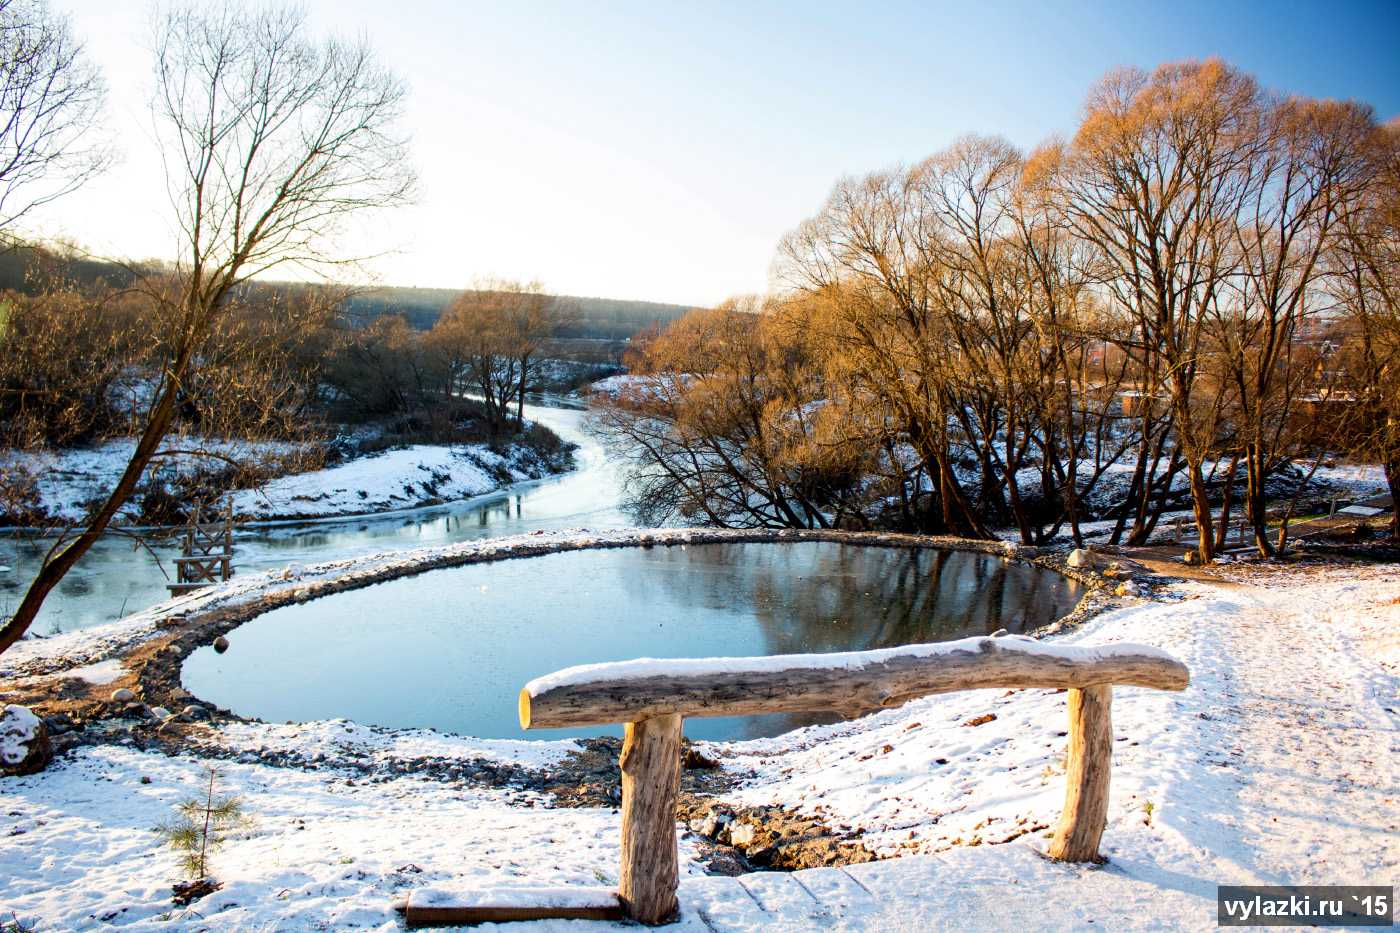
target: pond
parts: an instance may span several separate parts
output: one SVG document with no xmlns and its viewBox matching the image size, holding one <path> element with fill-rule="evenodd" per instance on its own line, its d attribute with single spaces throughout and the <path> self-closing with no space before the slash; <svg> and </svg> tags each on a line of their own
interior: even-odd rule
<svg viewBox="0 0 1400 933">
<path fill-rule="evenodd" d="M 390 727 L 425 727 L 488 738 L 523 738 L 516 713 L 517 693 L 528 680 L 567 666 L 631 658 L 739 656 L 856 650 L 953 639 L 1005 629 L 1019 633 L 1047 624 L 1072 609 L 1081 595 L 1081 585 L 1046 569 L 979 553 L 813 542 L 728 543 L 573 551 L 428 572 L 273 610 L 232 631 L 225 655 L 201 647 L 185 663 L 182 683 L 195 695 L 241 714 L 271 721 L 343 718 Z M 687 720 L 690 738 L 725 740 L 769 736 L 834 717 L 783 715 Z M 533 730 L 527 737 L 542 738 L 621 733 L 603 729 Z"/>
</svg>

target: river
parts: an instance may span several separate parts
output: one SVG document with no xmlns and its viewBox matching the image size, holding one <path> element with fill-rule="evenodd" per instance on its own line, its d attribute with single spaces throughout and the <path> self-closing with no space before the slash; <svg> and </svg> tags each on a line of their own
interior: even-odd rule
<svg viewBox="0 0 1400 933">
<path fill-rule="evenodd" d="M 620 508 L 619 471 L 584 426 L 586 411 L 581 403 L 564 399 L 539 399 L 525 406 L 526 416 L 551 428 L 563 438 L 576 444 L 577 469 L 557 477 L 522 484 L 460 502 L 377 515 L 284 524 L 241 526 L 235 534 L 235 569 L 240 574 L 284 567 L 291 563 L 307 564 L 367 554 L 527 532 L 539 529 L 624 527 L 630 523 Z M 109 535 L 93 548 L 49 596 L 33 629 L 39 634 L 76 630 L 117 619 L 167 599 L 167 574 L 174 575 L 175 544 L 155 546 L 159 559 L 127 538 Z M 18 602 L 51 541 L 0 533 L 0 576 L 0 614 L 7 614 Z"/>
</svg>

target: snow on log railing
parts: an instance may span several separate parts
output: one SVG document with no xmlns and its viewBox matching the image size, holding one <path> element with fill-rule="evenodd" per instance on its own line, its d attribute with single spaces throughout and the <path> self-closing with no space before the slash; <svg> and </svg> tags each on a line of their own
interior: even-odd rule
<svg viewBox="0 0 1400 933">
<path fill-rule="evenodd" d="M 519 694 L 519 716 L 523 729 L 625 724 L 622 754 L 622 861 L 617 899 L 625 916 L 649 925 L 668 921 L 678 910 L 678 856 L 674 810 L 679 790 L 683 718 L 834 710 L 850 715 L 896 706 L 925 695 L 984 688 L 1068 688 L 1069 722 L 1066 805 L 1046 855 L 1054 859 L 1077 862 L 1096 860 L 1106 818 L 1113 736 L 1109 717 L 1113 684 L 1179 691 L 1189 684 L 1188 668 L 1165 652 L 1143 645 L 1066 646 L 1006 635 L 849 653 L 681 660 L 638 660 L 573 667 L 533 680 Z M 415 923 L 410 901 L 410 924 L 433 922 L 425 911 Z M 470 914 L 457 909 L 451 916 L 459 923 Z"/>
</svg>

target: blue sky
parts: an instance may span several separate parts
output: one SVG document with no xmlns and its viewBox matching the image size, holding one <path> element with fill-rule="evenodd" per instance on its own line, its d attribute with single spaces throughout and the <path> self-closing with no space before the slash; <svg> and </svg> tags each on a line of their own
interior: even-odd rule
<svg viewBox="0 0 1400 933">
<path fill-rule="evenodd" d="M 392 251 L 372 265 L 380 279 L 402 285 L 463 286 L 482 276 L 536 277 L 560 292 L 697 303 L 764 288 L 777 237 L 816 209 L 838 176 L 921 159 L 965 132 L 999 134 L 1024 147 L 1074 128 L 1088 87 L 1111 67 L 1220 55 L 1277 90 L 1367 101 L 1384 120 L 1400 114 L 1400 3 L 896 3 L 458 2 L 443 0 L 308 0 L 305 5 L 319 30 L 365 34 L 413 89 L 409 123 L 423 187 L 419 204 L 357 231 L 344 246 L 353 253 Z M 146 0 L 51 0 L 69 13 L 112 84 L 112 120 L 125 154 L 110 175 L 44 214 L 42 232 L 67 234 L 99 250 L 138 257 L 169 254 L 170 227 L 145 104 L 149 90 Z"/>
</svg>

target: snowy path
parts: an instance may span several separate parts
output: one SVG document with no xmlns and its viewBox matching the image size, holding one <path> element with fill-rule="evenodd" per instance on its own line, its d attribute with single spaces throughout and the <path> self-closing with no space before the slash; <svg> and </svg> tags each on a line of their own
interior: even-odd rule
<svg viewBox="0 0 1400 933">
<path fill-rule="evenodd" d="M 855 930 L 1213 929 L 1217 883 L 1400 883 L 1400 568 L 1350 567 L 1325 571 L 1249 572 L 1240 587 L 1179 584 L 1174 603 L 1144 603 L 1092 620 L 1065 642 L 1145 641 L 1170 651 L 1191 666 L 1194 685 L 1181 695 L 1129 689 L 1115 690 L 1115 762 L 1104 866 L 1063 866 L 1040 858 L 1043 830 L 992 845 L 1010 829 L 1053 824 L 1062 803 L 1063 694 L 985 691 L 931 698 L 851 723 L 724 747 L 726 765 L 754 775 L 729 797 L 737 804 L 782 801 L 858 831 L 869 846 L 897 858 L 843 868 L 722 878 L 702 875 L 689 837 L 682 835 L 682 921 L 671 929 L 690 931 Z M 548 796 L 407 776 L 390 777 L 272 767 L 251 760 L 226 764 L 226 788 L 242 794 L 255 822 L 217 855 L 216 870 L 226 887 L 186 912 L 170 912 L 168 889 L 176 868 L 149 831 L 199 779 L 203 762 L 104 745 L 74 753 L 43 775 L 0 782 L 0 912 L 54 931 L 114 925 L 137 930 L 401 929 L 389 901 L 412 887 L 523 883 L 614 884 L 618 861 L 618 815 L 613 811 L 553 809 Z M 227 727 L 249 748 L 356 744 L 355 729 L 333 724 Z M 423 736 L 421 755 L 560 755 L 563 744 L 484 747 L 473 740 Z M 512 925 L 519 931 L 605 929 L 605 924 Z M 965 723 L 990 709 L 998 718 L 972 728 Z M 386 749 L 365 743 L 362 754 L 372 758 Z"/>
<path fill-rule="evenodd" d="M 1238 605 L 1228 619 L 1189 634 L 1200 653 L 1192 662 L 1197 691 L 1187 709 L 1203 727 L 1188 769 L 1155 788 L 1160 802 L 1151 831 L 1128 812 L 1118 791 L 1104 846 L 1112 861 L 1102 868 L 1050 864 L 1035 852 L 1040 843 L 968 847 L 836 869 L 745 876 L 740 879 L 686 881 L 681 897 L 693 918 L 687 929 L 735 930 L 1066 929 L 1215 929 L 1215 884 L 1400 884 L 1400 682 L 1376 664 L 1378 652 L 1394 667 L 1396 633 L 1400 631 L 1400 573 L 1381 571 L 1364 581 L 1299 583 L 1229 592 Z M 1165 630 L 1202 621 L 1195 612 L 1154 610 Z M 1134 781 L 1136 756 L 1115 769 L 1115 788 Z"/>
</svg>

